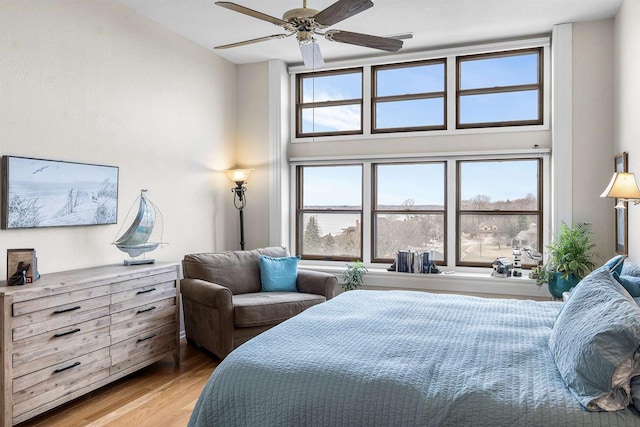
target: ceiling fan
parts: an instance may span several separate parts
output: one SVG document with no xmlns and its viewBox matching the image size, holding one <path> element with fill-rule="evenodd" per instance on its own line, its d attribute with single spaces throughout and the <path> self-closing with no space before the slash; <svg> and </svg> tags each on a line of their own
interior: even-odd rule
<svg viewBox="0 0 640 427">
<path fill-rule="evenodd" d="M 217 49 L 224 49 L 275 39 L 280 39 L 296 35 L 306 68 L 318 68 L 324 66 L 324 61 L 318 45 L 314 35 L 320 35 L 331 41 L 339 42 L 394 52 L 399 50 L 403 46 L 403 41 L 397 38 L 375 36 L 371 35 L 334 29 L 326 30 L 330 26 L 370 8 L 374 3 L 370 0 L 339 0 L 321 11 L 307 8 L 307 0 L 303 0 L 303 7 L 286 11 L 281 19 L 253 10 L 231 2 L 219 1 L 214 4 L 224 8 L 275 24 L 283 28 L 288 33 L 282 34 L 277 34 L 214 47 Z"/>
</svg>

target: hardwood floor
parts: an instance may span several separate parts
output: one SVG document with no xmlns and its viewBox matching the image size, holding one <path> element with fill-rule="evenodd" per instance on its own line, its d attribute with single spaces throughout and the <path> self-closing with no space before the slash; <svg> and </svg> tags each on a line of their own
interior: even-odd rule
<svg viewBox="0 0 640 427">
<path fill-rule="evenodd" d="M 40 416 L 19 425 L 19 427 L 70 427 L 89 426 L 93 427 L 112 426 L 133 426 L 138 427 L 155 426 L 186 426 L 193 408 L 206 382 L 219 361 L 209 354 L 181 340 L 181 362 L 179 367 L 174 366 L 173 358 L 167 358 L 129 376 L 124 378 Z"/>
</svg>

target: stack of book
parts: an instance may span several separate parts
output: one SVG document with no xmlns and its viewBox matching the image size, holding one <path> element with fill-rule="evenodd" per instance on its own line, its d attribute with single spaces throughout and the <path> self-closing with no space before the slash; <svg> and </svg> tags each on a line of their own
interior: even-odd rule
<svg viewBox="0 0 640 427">
<path fill-rule="evenodd" d="M 433 264 L 433 251 L 399 250 L 396 256 L 396 272 L 417 273 L 422 273 L 427 274 L 431 272 L 431 268 Z"/>
</svg>

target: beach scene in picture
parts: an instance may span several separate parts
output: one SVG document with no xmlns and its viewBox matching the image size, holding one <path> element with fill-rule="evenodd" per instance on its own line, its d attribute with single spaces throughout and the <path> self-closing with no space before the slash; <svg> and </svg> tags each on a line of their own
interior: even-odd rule
<svg viewBox="0 0 640 427">
<path fill-rule="evenodd" d="M 118 171 L 116 167 L 6 156 L 4 160 L 6 194 L 6 228 L 22 228 L 106 224 L 117 224 L 117 205 Z"/>
</svg>

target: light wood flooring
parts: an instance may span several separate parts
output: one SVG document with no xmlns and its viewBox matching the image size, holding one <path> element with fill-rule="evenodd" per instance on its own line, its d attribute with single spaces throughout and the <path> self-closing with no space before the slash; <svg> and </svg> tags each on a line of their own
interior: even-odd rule
<svg viewBox="0 0 640 427">
<path fill-rule="evenodd" d="M 75 427 L 88 426 L 95 427 L 108 426 L 161 427 L 186 426 L 193 408 L 206 382 L 219 361 L 209 354 L 181 340 L 181 362 L 179 367 L 174 366 L 173 358 L 169 357 L 144 369 L 66 404 L 54 410 L 19 425 L 21 427 Z"/>
</svg>

